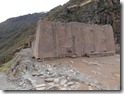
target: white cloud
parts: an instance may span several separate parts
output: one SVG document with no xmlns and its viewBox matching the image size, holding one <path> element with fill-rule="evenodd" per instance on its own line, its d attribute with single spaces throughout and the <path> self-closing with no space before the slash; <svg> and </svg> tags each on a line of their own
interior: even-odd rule
<svg viewBox="0 0 124 94">
<path fill-rule="evenodd" d="M 11 17 L 14 17 L 30 13 L 45 11 L 48 11 L 53 8 L 61 4 L 62 5 L 70 0 L 0 0 L 0 22 L 1 22 Z"/>
</svg>

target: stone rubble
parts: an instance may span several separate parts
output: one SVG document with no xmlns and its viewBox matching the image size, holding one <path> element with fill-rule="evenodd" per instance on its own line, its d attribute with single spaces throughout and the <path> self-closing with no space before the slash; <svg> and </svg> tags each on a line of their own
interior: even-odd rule
<svg viewBox="0 0 124 94">
<path fill-rule="evenodd" d="M 43 62 L 39 62 L 26 55 L 25 56 L 26 50 L 25 52 L 23 51 L 20 56 L 17 54 L 20 54 L 20 53 L 16 54 L 18 55 L 18 59 L 17 56 L 13 59 L 16 61 L 10 68 L 8 72 L 8 81 L 9 81 L 17 85 L 22 88 L 19 90 L 79 90 L 82 84 L 86 85 L 87 87 L 90 86 L 92 86 L 88 88 L 91 90 L 92 87 L 97 87 L 96 88 L 96 90 L 106 90 L 111 88 L 104 86 L 105 85 L 90 76 L 86 74 L 82 73 L 68 64 L 58 63 L 60 62 L 55 62 L 48 64 L 47 64 Z M 23 54 L 25 55 L 24 57 Z M 15 59 L 17 58 L 18 60 Z M 28 51 L 30 51 L 29 49 Z"/>
</svg>

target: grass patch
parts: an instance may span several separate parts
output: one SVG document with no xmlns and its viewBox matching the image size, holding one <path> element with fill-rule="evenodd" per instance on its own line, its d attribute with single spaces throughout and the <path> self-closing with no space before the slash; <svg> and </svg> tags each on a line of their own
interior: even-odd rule
<svg viewBox="0 0 124 94">
<path fill-rule="evenodd" d="M 7 71 L 12 64 L 13 62 L 11 59 L 9 62 L 5 63 L 0 66 L 0 72 L 7 72 Z"/>
</svg>

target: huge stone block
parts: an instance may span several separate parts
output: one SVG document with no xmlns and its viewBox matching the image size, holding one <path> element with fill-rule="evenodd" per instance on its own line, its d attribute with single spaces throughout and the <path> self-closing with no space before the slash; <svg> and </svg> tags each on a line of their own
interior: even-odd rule
<svg viewBox="0 0 124 94">
<path fill-rule="evenodd" d="M 98 53 L 102 55 L 103 53 L 110 52 L 114 53 L 115 51 L 115 46 L 113 32 L 111 25 L 102 25 L 102 26 L 94 24 L 92 24 L 94 25 L 75 22 L 68 23 L 54 22 L 39 20 L 37 25 L 36 38 L 33 42 L 33 46 L 32 47 L 34 51 L 34 57 L 37 58 L 41 58 L 58 57 L 73 56 L 73 55 L 77 56 L 81 56 L 89 54 L 92 55 Z"/>
</svg>

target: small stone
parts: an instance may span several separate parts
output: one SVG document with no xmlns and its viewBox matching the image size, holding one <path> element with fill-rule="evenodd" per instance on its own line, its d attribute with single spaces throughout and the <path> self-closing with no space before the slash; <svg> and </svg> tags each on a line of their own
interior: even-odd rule
<svg viewBox="0 0 124 94">
<path fill-rule="evenodd" d="M 93 90 L 91 86 L 88 86 L 89 91 L 90 90 Z"/>
<path fill-rule="evenodd" d="M 51 82 L 55 79 L 51 78 L 48 78 L 44 80 L 47 82 Z"/>
<path fill-rule="evenodd" d="M 80 85 L 80 83 L 79 82 L 75 82 L 76 85 Z"/>
<path fill-rule="evenodd" d="M 64 79 L 60 81 L 60 85 L 62 85 L 66 84 L 67 80 L 65 79 Z"/>
<path fill-rule="evenodd" d="M 52 77 L 55 77 L 57 75 L 54 73 L 48 76 Z"/>
<path fill-rule="evenodd" d="M 36 60 L 39 62 L 44 62 L 41 60 Z"/>
<path fill-rule="evenodd" d="M 24 83 L 25 82 L 20 82 L 19 84 L 21 87 Z"/>
<path fill-rule="evenodd" d="M 65 84 L 64 87 L 67 87 L 69 85 Z"/>
<path fill-rule="evenodd" d="M 90 83 L 90 86 L 94 86 L 94 83 Z"/>
<path fill-rule="evenodd" d="M 52 82 L 50 83 L 48 83 L 48 85 L 53 86 L 55 84 Z"/>
<path fill-rule="evenodd" d="M 54 81 L 54 83 L 57 83 L 55 84 L 59 83 L 59 79 L 57 78 L 55 78 Z"/>
<path fill-rule="evenodd" d="M 78 87 L 76 85 L 72 85 L 71 87 L 72 89 L 76 89 Z"/>
<path fill-rule="evenodd" d="M 72 61 L 70 61 L 70 63 L 75 63 Z"/>
<path fill-rule="evenodd" d="M 76 58 L 77 56 L 76 55 L 72 55 L 72 58 Z"/>
<path fill-rule="evenodd" d="M 89 82 L 85 81 L 84 83 L 87 85 L 89 85 Z"/>
<path fill-rule="evenodd" d="M 51 86 L 46 89 L 48 90 L 59 90 L 59 88 L 55 86 Z"/>
<path fill-rule="evenodd" d="M 74 82 L 68 82 L 67 85 L 70 86 L 74 84 Z"/>
<path fill-rule="evenodd" d="M 41 84 L 39 85 L 34 86 L 37 88 L 46 86 L 44 85 L 46 84 Z"/>
<path fill-rule="evenodd" d="M 59 90 L 67 90 L 67 88 L 62 88 Z"/>
<path fill-rule="evenodd" d="M 51 71 L 50 70 L 49 75 L 52 75 L 54 73 Z"/>
<path fill-rule="evenodd" d="M 62 76 L 62 78 L 67 78 L 64 76 Z"/>
<path fill-rule="evenodd" d="M 41 88 L 36 88 L 36 90 L 45 90 L 47 88 L 45 87 L 39 87 Z"/>
<path fill-rule="evenodd" d="M 32 73 L 32 76 L 36 76 L 38 74 L 36 73 Z"/>
<path fill-rule="evenodd" d="M 51 71 L 52 71 L 54 70 L 50 67 L 46 70 Z"/>
<path fill-rule="evenodd" d="M 54 84 L 54 86 L 59 87 L 61 85 L 59 84 Z"/>
<path fill-rule="evenodd" d="M 74 75 L 76 75 L 76 72 L 73 72 Z"/>
<path fill-rule="evenodd" d="M 37 74 L 37 76 L 43 76 L 43 74 Z"/>
<path fill-rule="evenodd" d="M 84 59 L 84 60 L 81 61 L 84 63 L 88 62 Z"/>
<path fill-rule="evenodd" d="M 71 90 L 71 88 L 66 89 L 69 90 Z"/>
<path fill-rule="evenodd" d="M 39 74 L 43 75 L 45 72 L 39 72 Z"/>
<path fill-rule="evenodd" d="M 69 76 L 68 75 L 67 80 L 70 80 L 71 77 Z"/>
<path fill-rule="evenodd" d="M 94 83 L 97 84 L 99 82 L 96 80 L 94 80 Z"/>
<path fill-rule="evenodd" d="M 37 82 L 36 81 L 36 80 L 30 80 L 32 84 Z"/>
<path fill-rule="evenodd" d="M 70 70 L 70 72 L 73 72 L 73 70 Z"/>
</svg>

